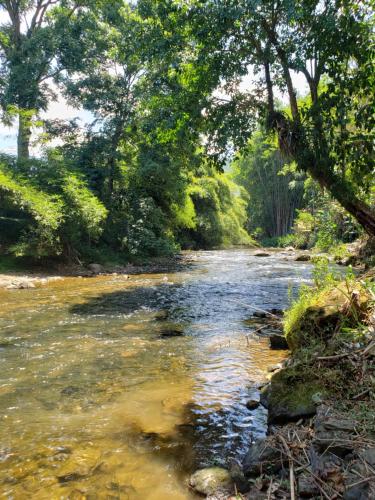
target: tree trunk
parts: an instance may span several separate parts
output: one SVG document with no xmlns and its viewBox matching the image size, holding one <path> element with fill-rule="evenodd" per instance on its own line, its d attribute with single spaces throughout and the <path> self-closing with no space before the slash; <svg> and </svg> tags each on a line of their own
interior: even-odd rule
<svg viewBox="0 0 375 500">
<path fill-rule="evenodd" d="M 18 160 L 28 160 L 30 155 L 29 150 L 31 134 L 30 118 L 26 117 L 20 110 L 19 119 L 18 133 L 17 144 L 17 152 Z"/>
<path fill-rule="evenodd" d="M 347 182 L 331 170 L 328 166 L 321 168 L 314 165 L 307 168 L 307 170 L 313 178 L 319 183 L 322 188 L 326 188 L 337 201 L 352 215 L 370 236 L 375 236 L 375 213 L 373 209 L 357 197 Z"/>
</svg>

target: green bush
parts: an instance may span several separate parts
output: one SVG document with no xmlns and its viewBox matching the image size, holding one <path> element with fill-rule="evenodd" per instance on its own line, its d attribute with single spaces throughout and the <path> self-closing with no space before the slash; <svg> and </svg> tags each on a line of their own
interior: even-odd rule
<svg viewBox="0 0 375 500">
<path fill-rule="evenodd" d="M 61 253 L 61 248 L 59 234 L 58 230 L 64 218 L 63 207 L 63 202 L 59 196 L 51 196 L 38 190 L 22 179 L 18 179 L 11 175 L 5 164 L 0 164 L 0 191 L 2 194 L 2 208 L 10 206 L 21 214 L 27 214 L 30 218 L 30 222 L 27 226 L 18 236 L 17 240 L 13 242 L 11 250 L 14 254 L 25 255 L 31 253 L 38 256 Z"/>
</svg>

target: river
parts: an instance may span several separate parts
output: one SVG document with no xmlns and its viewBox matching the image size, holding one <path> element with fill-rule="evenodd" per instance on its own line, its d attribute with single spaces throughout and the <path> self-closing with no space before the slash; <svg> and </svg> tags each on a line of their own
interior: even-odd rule
<svg viewBox="0 0 375 500">
<path fill-rule="evenodd" d="M 191 253 L 192 262 L 175 272 L 126 276 L 111 275 L 88 278 L 65 278 L 33 289 L 0 291 L 1 316 L 0 325 L 0 497 L 12 499 L 73 499 L 190 500 L 196 497 L 186 487 L 187 475 L 197 468 L 213 464 L 227 466 L 234 459 L 240 460 L 251 442 L 266 432 L 266 413 L 262 407 L 250 412 L 246 407 L 254 382 L 264 379 L 267 368 L 283 359 L 285 352 L 269 350 L 267 339 L 252 333 L 252 328 L 244 321 L 253 314 L 253 308 L 286 308 L 290 291 L 309 279 L 311 264 L 287 260 L 285 254 L 278 253 L 268 257 L 255 257 L 252 250 L 221 250 Z"/>
</svg>

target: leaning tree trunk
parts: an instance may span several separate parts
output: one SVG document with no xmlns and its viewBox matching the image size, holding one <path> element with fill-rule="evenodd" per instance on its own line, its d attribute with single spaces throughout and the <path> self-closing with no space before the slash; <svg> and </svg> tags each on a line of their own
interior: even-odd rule
<svg viewBox="0 0 375 500">
<path fill-rule="evenodd" d="M 30 145 L 31 133 L 30 119 L 20 112 L 19 117 L 18 135 L 17 142 L 17 152 L 18 160 L 28 160 L 30 155 L 29 149 Z"/>
<path fill-rule="evenodd" d="M 370 236 L 375 236 L 375 213 L 373 209 L 357 197 L 349 184 L 342 178 L 332 171 L 332 169 L 327 166 L 322 168 L 315 164 L 309 166 L 307 170 L 311 177 L 319 183 L 322 188 L 326 188 L 331 194 L 358 222 Z"/>
</svg>

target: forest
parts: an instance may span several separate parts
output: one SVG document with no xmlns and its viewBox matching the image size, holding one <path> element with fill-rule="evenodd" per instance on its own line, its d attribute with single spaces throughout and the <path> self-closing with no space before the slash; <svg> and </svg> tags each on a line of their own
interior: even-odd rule
<svg viewBox="0 0 375 500">
<path fill-rule="evenodd" d="M 374 0 L 0 0 L 0 497 L 11 500 L 200 500 L 373 500 L 375 496 L 375 15 Z"/>
<path fill-rule="evenodd" d="M 374 196 L 374 123 L 373 20 L 371 2 L 341 1 L 172 1 L 142 0 L 137 2 L 80 0 L 10 0 L 0 2 L 2 21 L 0 32 L 0 99 L 2 124 L 17 127 L 17 154 L 0 153 L 0 250 L 2 255 L 33 258 L 54 257 L 80 262 L 129 261 L 176 254 L 180 249 L 204 249 L 257 244 L 309 248 L 316 245 L 325 250 L 364 234 L 375 235 Z M 57 99 L 88 113 L 92 120 L 48 119 L 48 107 Z M 305 85 L 296 91 L 294 82 L 297 77 Z"/>
</svg>

